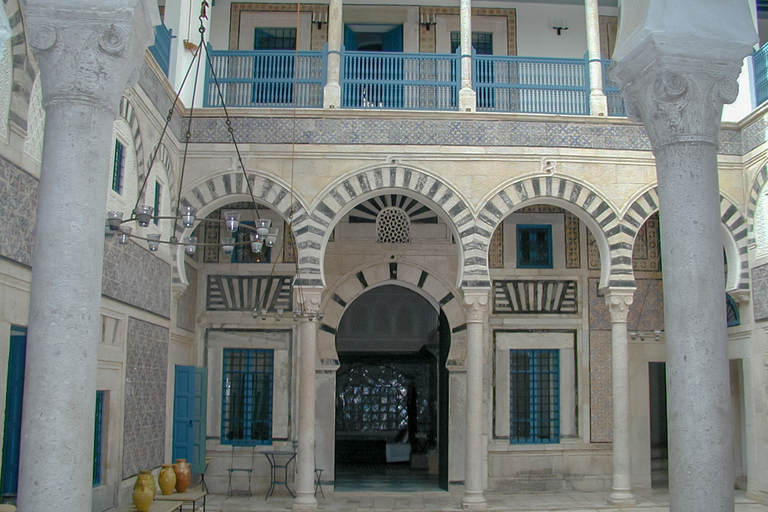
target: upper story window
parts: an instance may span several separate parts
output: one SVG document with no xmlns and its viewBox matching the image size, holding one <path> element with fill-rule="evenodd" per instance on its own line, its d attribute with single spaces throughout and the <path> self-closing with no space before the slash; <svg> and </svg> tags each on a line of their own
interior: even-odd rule
<svg viewBox="0 0 768 512">
<path fill-rule="evenodd" d="M 553 349 L 532 350 L 514 349 L 510 351 L 510 444 L 543 443 L 558 443 L 560 435 L 559 386 L 559 350 Z"/>
<path fill-rule="evenodd" d="M 377 51 L 390 52 L 403 52 L 403 25 L 354 24 L 345 25 L 344 42 L 345 49 L 349 51 L 364 51 L 373 52 Z"/>
<path fill-rule="evenodd" d="M 156 217 L 152 220 L 155 225 L 159 225 L 159 221 L 157 217 L 162 216 L 162 210 L 161 206 L 162 204 L 161 200 L 162 190 L 162 185 L 157 181 L 155 182 L 154 199 L 154 203 L 153 205 Z"/>
<path fill-rule="evenodd" d="M 552 247 L 552 229 L 551 225 L 525 225 L 519 224 L 517 227 L 517 268 L 553 268 Z"/>
<path fill-rule="evenodd" d="M 489 32 L 472 32 L 472 45 L 475 50 L 475 53 L 479 55 L 493 55 L 493 33 Z M 450 35 L 451 39 L 451 53 L 454 54 L 460 45 L 460 32 L 456 31 L 452 31 Z"/>
<path fill-rule="evenodd" d="M 223 349 L 223 360 L 221 428 L 221 444 L 252 445 L 270 444 L 272 439 L 273 387 L 274 351 L 270 349 Z"/>
<path fill-rule="evenodd" d="M 254 45 L 255 50 L 296 50 L 296 28 L 279 28 L 255 28 Z"/>
<path fill-rule="evenodd" d="M 111 187 L 113 191 L 119 194 L 122 194 L 123 188 L 125 165 L 125 146 L 120 141 L 116 140 L 115 145 L 114 158 L 112 176 L 112 183 Z"/>
</svg>

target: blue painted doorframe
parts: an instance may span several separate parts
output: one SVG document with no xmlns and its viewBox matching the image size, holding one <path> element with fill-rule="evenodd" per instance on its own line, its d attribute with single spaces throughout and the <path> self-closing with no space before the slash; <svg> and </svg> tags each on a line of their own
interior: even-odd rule
<svg viewBox="0 0 768 512">
<path fill-rule="evenodd" d="M 8 364 L 8 378 L 6 392 L 6 403 L 2 460 L 2 472 L 0 472 L 0 492 L 3 497 L 17 495 L 18 482 L 21 424 L 25 367 L 27 327 L 11 326 L 10 346 Z"/>
<path fill-rule="evenodd" d="M 192 473 L 205 473 L 206 467 L 206 428 L 207 406 L 207 367 L 195 368 L 194 397 L 193 446 L 193 452 Z"/>
</svg>

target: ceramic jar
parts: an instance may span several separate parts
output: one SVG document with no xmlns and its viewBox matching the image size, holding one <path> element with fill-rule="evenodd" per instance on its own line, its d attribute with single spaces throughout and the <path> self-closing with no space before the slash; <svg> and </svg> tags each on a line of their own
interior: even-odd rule
<svg viewBox="0 0 768 512">
<path fill-rule="evenodd" d="M 148 512 L 149 509 L 154 499 L 153 484 L 152 474 L 140 473 L 137 477 L 133 493 L 133 502 L 139 512 Z"/>
<path fill-rule="evenodd" d="M 173 465 L 169 464 L 163 464 L 158 479 L 160 488 L 163 495 L 171 495 L 176 485 L 176 475 L 173 468 Z"/>
<path fill-rule="evenodd" d="M 140 474 L 144 474 L 149 475 L 149 480 L 151 488 L 153 495 L 156 494 L 157 490 L 157 485 L 151 470 L 142 470 L 141 469 Z"/>
<path fill-rule="evenodd" d="M 184 459 L 177 459 L 176 464 L 174 464 L 174 468 L 176 476 L 176 487 L 177 492 L 181 493 L 185 492 L 191 481 L 191 465 Z"/>
</svg>

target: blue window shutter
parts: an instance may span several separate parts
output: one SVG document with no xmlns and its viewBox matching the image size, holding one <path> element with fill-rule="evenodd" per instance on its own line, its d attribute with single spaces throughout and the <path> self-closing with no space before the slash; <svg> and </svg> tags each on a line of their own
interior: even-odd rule
<svg viewBox="0 0 768 512">
<path fill-rule="evenodd" d="M 344 34 L 344 44 L 345 50 L 350 51 L 356 51 L 358 48 L 357 37 L 354 31 L 349 28 L 349 26 L 345 25 Z"/>
<path fill-rule="evenodd" d="M 2 460 L 2 471 L 0 475 L 0 492 L 4 495 L 16 495 L 18 487 L 21 423 L 23 396 L 23 389 L 25 369 L 26 343 L 27 329 L 24 327 L 12 326 L 11 330 L 7 388 Z"/>
<path fill-rule="evenodd" d="M 192 473 L 205 473 L 206 444 L 206 426 L 207 404 L 207 367 L 195 368 L 194 399 L 193 449 Z"/>
<path fill-rule="evenodd" d="M 390 52 L 403 52 L 403 29 L 402 25 L 400 25 L 385 33 L 383 37 L 383 51 Z"/>
<path fill-rule="evenodd" d="M 173 451 L 172 456 L 173 460 L 184 459 L 191 463 L 195 462 L 193 458 L 194 421 L 195 389 L 195 367 L 175 365 L 175 380 L 173 430 Z"/>
</svg>

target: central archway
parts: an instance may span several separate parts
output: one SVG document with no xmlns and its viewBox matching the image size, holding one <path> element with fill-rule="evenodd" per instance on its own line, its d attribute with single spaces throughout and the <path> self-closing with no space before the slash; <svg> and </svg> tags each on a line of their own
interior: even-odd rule
<svg viewBox="0 0 768 512">
<path fill-rule="evenodd" d="M 336 345 L 340 366 L 336 376 L 335 452 L 336 490 L 413 492 L 437 490 L 439 484 L 440 452 L 447 452 L 447 413 L 448 377 L 445 365 L 450 347 L 449 329 L 439 329 L 441 317 L 439 304 L 412 290 L 396 284 L 384 284 L 365 291 L 348 306 L 338 325 Z M 443 325 L 448 323 L 443 314 Z"/>
</svg>

